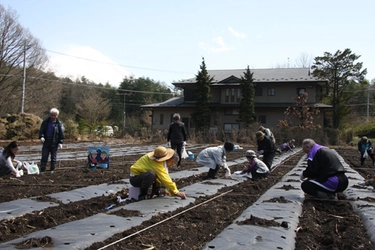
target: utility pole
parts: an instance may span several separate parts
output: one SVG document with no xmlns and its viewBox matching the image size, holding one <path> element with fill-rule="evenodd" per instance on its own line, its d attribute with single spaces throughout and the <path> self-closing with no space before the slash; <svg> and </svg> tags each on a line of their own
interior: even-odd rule
<svg viewBox="0 0 375 250">
<path fill-rule="evenodd" d="M 370 83 L 368 87 L 367 98 L 367 123 L 369 120 L 369 97 L 370 87 Z"/>
<path fill-rule="evenodd" d="M 24 45 L 23 58 L 23 75 L 22 88 L 22 92 L 21 109 L 21 113 L 24 113 L 24 105 L 25 93 L 25 89 L 26 73 L 26 44 Z"/>
</svg>

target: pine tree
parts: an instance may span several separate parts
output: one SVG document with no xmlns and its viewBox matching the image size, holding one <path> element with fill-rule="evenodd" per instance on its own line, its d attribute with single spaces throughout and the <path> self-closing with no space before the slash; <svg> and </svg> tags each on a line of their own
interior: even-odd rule
<svg viewBox="0 0 375 250">
<path fill-rule="evenodd" d="M 363 80 L 367 73 L 367 69 L 362 70 L 363 63 L 354 63 L 360 57 L 352 53 L 350 49 L 345 49 L 343 52 L 339 50 L 333 55 L 326 51 L 322 57 L 315 57 L 315 62 L 312 68 L 312 75 L 321 79 L 327 79 L 328 83 L 325 89 L 325 97 L 332 106 L 333 108 L 332 114 L 333 128 L 339 128 L 341 120 L 347 115 L 348 115 L 350 111 L 347 105 L 347 101 L 349 100 L 351 93 L 346 93 L 345 90 L 348 85 L 353 81 L 359 82 Z"/>
<path fill-rule="evenodd" d="M 240 86 L 242 95 L 240 102 L 239 117 L 239 121 L 244 122 L 247 128 L 254 122 L 255 110 L 254 105 L 254 101 L 255 89 L 256 83 L 254 83 L 253 76 L 253 72 L 250 71 L 249 67 L 249 65 L 244 73 L 244 76 L 241 76 Z"/>
<path fill-rule="evenodd" d="M 210 85 L 213 80 L 213 77 L 210 77 L 206 68 L 204 58 L 202 58 L 202 65 L 200 66 L 200 70 L 196 76 L 196 82 L 197 80 L 195 91 L 195 100 L 196 110 L 193 115 L 195 126 L 196 132 L 201 131 L 209 128 L 210 124 L 210 119 L 211 111 L 209 105 L 210 99 L 211 101 Z"/>
</svg>

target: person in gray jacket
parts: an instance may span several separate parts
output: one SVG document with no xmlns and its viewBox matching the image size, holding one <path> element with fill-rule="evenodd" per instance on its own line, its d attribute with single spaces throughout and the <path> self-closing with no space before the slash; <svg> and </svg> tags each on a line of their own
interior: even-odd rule
<svg viewBox="0 0 375 250">
<path fill-rule="evenodd" d="M 203 178 L 206 179 L 215 179 L 217 173 L 220 168 L 224 168 L 226 171 L 226 176 L 227 178 L 231 178 L 231 172 L 226 162 L 226 155 L 228 152 L 232 152 L 234 148 L 234 144 L 230 142 L 225 142 L 224 146 L 210 147 L 207 148 L 203 150 L 199 153 L 197 157 L 196 162 L 203 165 L 207 167 L 209 167 L 209 172 L 206 174 L 208 175 Z"/>
<path fill-rule="evenodd" d="M 181 118 L 179 113 L 175 113 L 172 118 L 173 122 L 170 124 L 168 133 L 167 138 L 167 142 L 168 146 L 169 146 L 176 151 L 179 157 L 179 162 L 178 160 L 177 167 L 179 167 L 180 166 L 182 157 L 182 148 L 187 145 L 186 141 L 187 139 L 187 135 L 184 123 L 180 121 Z"/>
<path fill-rule="evenodd" d="M 64 141 L 64 128 L 62 122 L 58 118 L 59 110 L 53 107 L 50 111 L 50 116 L 45 119 L 42 123 L 39 132 L 39 139 L 43 145 L 42 150 L 41 167 L 40 171 L 42 172 L 46 171 L 46 167 L 48 160 L 50 154 L 51 156 L 50 171 L 54 171 L 57 160 L 57 152 L 58 148 L 62 149 L 62 145 Z"/>
</svg>

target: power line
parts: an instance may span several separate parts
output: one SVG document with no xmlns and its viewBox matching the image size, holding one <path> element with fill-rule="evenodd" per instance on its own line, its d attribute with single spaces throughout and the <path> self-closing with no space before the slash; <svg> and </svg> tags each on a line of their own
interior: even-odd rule
<svg viewBox="0 0 375 250">
<path fill-rule="evenodd" d="M 189 74 L 193 75 L 195 73 L 190 72 L 180 71 L 173 71 L 160 69 L 148 68 L 140 67 L 136 66 L 132 66 L 114 63 L 104 62 L 87 58 L 76 56 L 66 54 L 59 52 L 48 50 L 46 48 L 46 51 L 48 51 L 52 53 L 59 54 L 65 56 L 71 57 L 83 60 L 94 62 L 111 65 L 116 66 L 121 66 L 121 67 L 137 69 L 154 71 L 172 73 L 177 73 L 181 74 L 181 73 L 185 74 Z"/>
<path fill-rule="evenodd" d="M 54 82 L 64 84 L 77 85 L 75 86 L 94 88 L 108 90 L 113 90 L 125 92 L 144 93 L 154 94 L 158 94 L 169 95 L 173 94 L 173 92 L 159 92 L 145 91 L 141 91 L 125 89 L 116 88 L 112 87 L 108 88 L 109 87 L 103 87 L 95 85 L 79 84 L 72 82 L 68 82 L 60 80 L 53 80 L 41 77 L 29 76 L 26 78 L 31 79 L 42 80 L 50 82 Z M 23 76 L 11 74 L 0 74 L 0 76 L 11 77 L 21 77 Z"/>
</svg>

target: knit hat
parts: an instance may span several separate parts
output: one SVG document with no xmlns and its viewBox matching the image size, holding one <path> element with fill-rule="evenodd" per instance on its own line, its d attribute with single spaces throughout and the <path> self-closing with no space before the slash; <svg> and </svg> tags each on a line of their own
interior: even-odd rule
<svg viewBox="0 0 375 250">
<path fill-rule="evenodd" d="M 367 143 L 368 141 L 368 137 L 364 136 L 363 136 L 361 140 L 363 141 L 361 142 Z"/>
<path fill-rule="evenodd" d="M 256 134 L 256 138 L 259 139 L 265 136 L 265 134 L 261 131 L 257 131 Z"/>
<path fill-rule="evenodd" d="M 230 142 L 225 142 L 224 147 L 226 150 L 227 151 L 233 151 L 234 149 L 234 144 Z"/>
</svg>

